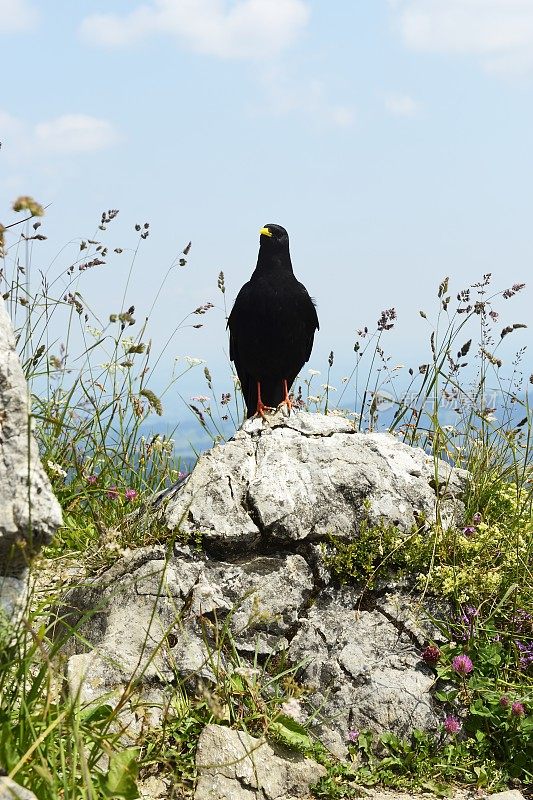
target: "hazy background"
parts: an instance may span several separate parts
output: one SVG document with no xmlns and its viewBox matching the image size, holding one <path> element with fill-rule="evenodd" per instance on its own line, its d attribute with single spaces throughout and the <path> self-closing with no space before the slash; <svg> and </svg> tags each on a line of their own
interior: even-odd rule
<svg viewBox="0 0 533 800">
<path fill-rule="evenodd" d="M 120 309 L 136 223 L 150 222 L 150 237 L 142 244 L 125 304 L 135 304 L 138 320 L 147 313 L 161 279 L 189 239 L 193 244 L 186 268 L 174 268 L 149 325 L 155 351 L 187 312 L 209 300 L 219 307 L 192 321 L 206 323 L 201 330 L 183 329 L 172 341 L 154 376 L 155 388 L 167 384 L 176 355 L 206 359 L 221 391 L 229 388 L 224 313 L 216 286 L 219 270 L 225 271 L 228 306 L 255 265 L 260 226 L 275 221 L 288 228 L 295 272 L 317 300 L 321 327 L 309 366 L 326 372 L 328 351 L 335 350 L 337 376 L 350 372 L 356 328 L 374 325 L 382 309 L 395 306 L 399 318 L 388 347 L 398 361 L 414 366 L 427 357 L 427 329 L 417 310 L 434 311 L 437 283 L 449 273 L 455 290 L 491 271 L 498 288 L 529 279 L 533 253 L 532 216 L 533 156 L 533 3 L 528 0 L 337 0 L 328 3 L 315 0 L 83 0 L 0 0 L 0 62 L 3 81 L 0 102 L 0 218 L 7 225 L 9 203 L 18 194 L 31 194 L 48 207 L 43 229 L 49 240 L 35 251 L 35 266 L 47 269 L 62 246 L 72 241 L 51 269 L 60 271 L 79 250 L 79 238 L 93 235 L 104 209 L 121 209 L 102 240 L 126 251 L 84 275 L 84 292 L 102 317 Z M 500 323 L 528 322 L 532 296 L 525 291 L 507 305 Z M 180 387 L 185 397 L 204 392 L 202 371 L 190 373 Z M 501 355 L 510 359 L 519 342 L 510 337 Z M 166 401 L 167 415 L 179 404 L 173 394 Z M 526 331 L 519 344 L 530 341 Z"/>
</svg>

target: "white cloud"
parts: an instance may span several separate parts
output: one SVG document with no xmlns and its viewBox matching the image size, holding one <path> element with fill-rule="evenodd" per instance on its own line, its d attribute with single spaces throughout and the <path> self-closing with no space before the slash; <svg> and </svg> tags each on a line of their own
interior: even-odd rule
<svg viewBox="0 0 533 800">
<path fill-rule="evenodd" d="M 0 110 L 0 139 L 2 143 L 2 155 L 12 166 L 19 168 L 30 163 L 37 163 L 45 155 L 67 155 L 88 153 L 104 149 L 119 141 L 119 134 L 110 122 L 87 115 L 77 114 L 69 114 L 33 125 L 26 121 Z"/>
<path fill-rule="evenodd" d="M 32 27 L 36 22 L 38 18 L 37 10 L 26 0 L 0 0 L 0 33 L 11 33 L 26 30 Z"/>
<path fill-rule="evenodd" d="M 390 94 L 385 99 L 385 107 L 390 113 L 396 116 L 412 116 L 418 111 L 418 104 L 411 96 L 404 94 Z"/>
<path fill-rule="evenodd" d="M 15 137 L 20 134 L 24 124 L 17 118 L 0 109 L 0 130 L 2 138 L 9 137 Z"/>
<path fill-rule="evenodd" d="M 354 106 L 334 102 L 329 98 L 327 88 L 323 82 L 318 80 L 304 81 L 289 77 L 278 64 L 262 71 L 260 77 L 265 93 L 265 97 L 262 103 L 260 111 L 274 116 L 279 116 L 294 113 L 305 115 L 325 126 L 340 128 L 348 128 L 354 124 L 356 117 Z"/>
<path fill-rule="evenodd" d="M 525 72 L 533 67 L 533 0 L 396 0 L 391 6 L 397 15 L 402 38 L 408 47 L 420 51 L 462 54 L 477 57 L 485 69 L 492 72 Z"/>
<path fill-rule="evenodd" d="M 116 143 L 119 137 L 115 129 L 111 123 L 105 120 L 82 114 L 68 114 L 49 121 L 38 123 L 34 130 L 36 142 L 46 150 L 64 154 L 91 152 L 104 149 Z"/>
<path fill-rule="evenodd" d="M 176 36 L 194 51 L 223 58 L 261 60 L 270 58 L 290 46 L 305 27 L 309 17 L 309 8 L 306 0 L 224 0 L 153 0 L 150 4 L 139 6 L 127 14 L 95 14 L 87 17 L 82 21 L 81 32 L 83 37 L 93 43 L 110 47 L 117 47 L 131 45 L 152 34 L 166 33 Z"/>
</svg>

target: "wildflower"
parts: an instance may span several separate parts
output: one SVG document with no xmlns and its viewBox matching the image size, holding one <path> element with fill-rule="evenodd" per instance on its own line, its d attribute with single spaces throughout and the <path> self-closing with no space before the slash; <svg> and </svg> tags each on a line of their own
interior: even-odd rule
<svg viewBox="0 0 533 800">
<path fill-rule="evenodd" d="M 128 488 L 125 492 L 125 499 L 128 501 L 132 501 L 136 499 L 138 494 L 136 490 L 132 488 Z"/>
<path fill-rule="evenodd" d="M 86 324 L 86 329 L 88 333 L 96 339 L 100 339 L 102 335 L 102 331 L 94 327 L 87 325 Z"/>
<path fill-rule="evenodd" d="M 256 668 L 242 666 L 234 669 L 234 674 L 243 677 L 248 680 L 252 680 L 257 677 L 261 674 L 261 670 Z"/>
<path fill-rule="evenodd" d="M 312 376 L 317 376 L 321 374 L 320 371 L 313 369 L 309 368 L 308 373 Z"/>
<path fill-rule="evenodd" d="M 32 216 L 44 216 L 44 208 L 30 196 L 19 196 L 14 202 L 12 207 L 15 212 L 25 210 L 29 211 Z"/>
<path fill-rule="evenodd" d="M 118 499 L 119 495 L 119 492 L 116 486 L 111 486 L 108 490 L 106 494 L 108 498 L 109 499 L 114 500 Z"/>
<path fill-rule="evenodd" d="M 510 704 L 509 698 L 505 695 L 504 695 L 500 697 L 499 704 L 502 708 L 507 708 Z"/>
<path fill-rule="evenodd" d="M 519 284 L 514 284 L 510 289 L 506 289 L 503 293 L 503 295 L 502 295 L 504 299 L 508 299 L 513 296 L 522 289 L 523 289 L 525 285 L 526 284 L 523 283 Z"/>
<path fill-rule="evenodd" d="M 317 404 L 320 402 L 320 398 L 321 397 L 309 395 L 311 396 L 308 396 L 308 402 L 309 402 Z"/>
<path fill-rule="evenodd" d="M 476 528 L 473 526 L 466 526 L 463 530 L 463 534 L 468 537 L 469 537 L 476 533 Z"/>
<path fill-rule="evenodd" d="M 473 669 L 473 664 L 470 658 L 465 654 L 461 654 L 453 658 L 452 663 L 452 667 L 455 672 L 460 675 L 464 677 L 470 673 Z"/>
<path fill-rule="evenodd" d="M 476 618 L 478 615 L 478 610 L 471 606 L 466 606 L 460 614 L 454 616 L 454 626 L 453 628 L 454 638 L 458 641 L 466 643 L 475 634 Z"/>
<path fill-rule="evenodd" d="M 519 653 L 519 660 L 520 668 L 524 671 L 533 665 L 533 642 L 526 644 L 520 642 L 516 642 L 516 646 Z"/>
<path fill-rule="evenodd" d="M 439 661 L 441 654 L 440 649 L 435 645 L 428 645 L 422 653 L 422 659 L 428 664 L 435 664 Z"/>
<path fill-rule="evenodd" d="M 290 717 L 298 722 L 303 722 L 303 714 L 301 706 L 299 701 L 295 698 L 291 698 L 283 703 L 280 708 L 281 712 L 286 716 Z"/>
<path fill-rule="evenodd" d="M 88 476 L 87 475 L 86 481 L 87 479 L 87 483 L 91 485 L 95 485 L 97 483 L 98 477 L 96 474 L 92 474 Z"/>
<path fill-rule="evenodd" d="M 66 477 L 67 473 L 60 465 L 48 459 L 47 464 L 49 469 L 51 473 L 60 477 Z"/>
<path fill-rule="evenodd" d="M 514 701 L 511 707 L 511 714 L 516 717 L 520 717 L 524 716 L 525 712 L 525 710 L 524 706 L 521 702 L 517 701 Z"/>
<path fill-rule="evenodd" d="M 472 525 L 476 526 L 480 524 L 482 521 L 482 514 L 479 512 L 477 512 L 473 515 L 472 520 Z"/>
<path fill-rule="evenodd" d="M 163 448 L 163 442 L 160 436 L 159 435 L 155 435 L 149 446 L 153 451 L 158 452 L 162 452 Z"/>
<path fill-rule="evenodd" d="M 359 731 L 356 729 L 350 729 L 347 734 L 347 741 L 353 743 L 357 742 L 359 735 Z"/>
<path fill-rule="evenodd" d="M 323 384 L 322 387 L 324 390 L 329 391 L 337 391 L 337 388 L 332 386 L 328 384 Z"/>
<path fill-rule="evenodd" d="M 192 396 L 191 399 L 193 401 L 199 402 L 203 404 L 208 403 L 209 403 L 210 399 L 208 396 L 203 395 L 199 395 L 197 396 Z"/>
<path fill-rule="evenodd" d="M 206 362 L 202 359 L 196 358 L 195 357 L 185 356 L 184 359 L 188 364 L 191 367 L 199 365 L 204 363 Z M 175 359 L 177 361 L 179 357 Z"/>
<path fill-rule="evenodd" d="M 390 308 L 383 311 L 381 313 L 380 319 L 378 320 L 377 327 L 378 331 L 384 331 L 392 329 L 397 316 L 394 308 Z"/>
<path fill-rule="evenodd" d="M 114 374 L 118 372 L 125 372 L 125 367 L 121 364 L 114 362 L 105 362 L 99 365 L 102 369 L 110 373 L 110 374 Z"/>
<path fill-rule="evenodd" d="M 449 734 L 457 734 L 461 730 L 462 726 L 460 720 L 456 717 L 452 715 L 447 715 L 444 720 L 444 727 L 445 731 Z"/>
<path fill-rule="evenodd" d="M 513 621 L 517 627 L 521 632 L 533 631 L 533 614 L 528 612 L 523 609 L 518 609 L 513 617 Z"/>
</svg>

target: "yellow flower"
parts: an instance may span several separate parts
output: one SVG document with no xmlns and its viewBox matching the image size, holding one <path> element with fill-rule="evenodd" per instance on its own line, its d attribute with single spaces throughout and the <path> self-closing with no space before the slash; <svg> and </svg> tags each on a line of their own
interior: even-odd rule
<svg viewBox="0 0 533 800">
<path fill-rule="evenodd" d="M 32 216 L 44 216 L 44 208 L 31 197 L 29 196 L 19 196 L 14 202 L 12 207 L 15 212 L 26 210 L 29 211 Z"/>
</svg>

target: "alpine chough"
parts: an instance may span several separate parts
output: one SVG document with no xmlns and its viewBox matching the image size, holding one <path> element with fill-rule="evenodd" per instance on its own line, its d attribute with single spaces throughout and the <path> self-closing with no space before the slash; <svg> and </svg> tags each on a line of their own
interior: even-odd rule
<svg viewBox="0 0 533 800">
<path fill-rule="evenodd" d="M 284 402 L 291 409 L 289 391 L 297 375 L 310 356 L 315 332 L 320 327 L 315 306 L 306 289 L 294 276 L 289 249 L 289 238 L 286 230 L 279 225 L 269 224 L 260 230 L 260 244 L 257 265 L 250 279 L 240 290 L 228 320 L 230 335 L 230 358 L 235 364 L 246 405 L 248 418 L 257 414 L 264 416 L 264 410 L 275 408 Z"/>
</svg>

